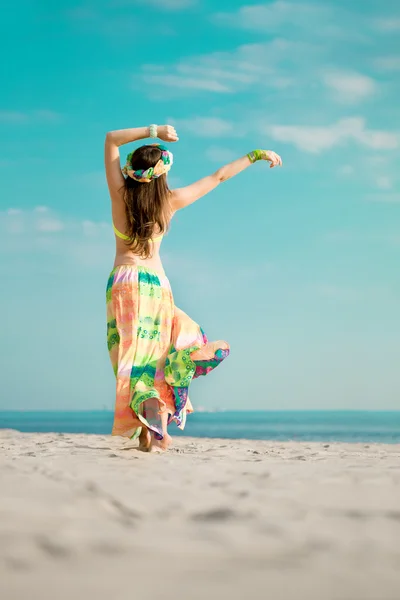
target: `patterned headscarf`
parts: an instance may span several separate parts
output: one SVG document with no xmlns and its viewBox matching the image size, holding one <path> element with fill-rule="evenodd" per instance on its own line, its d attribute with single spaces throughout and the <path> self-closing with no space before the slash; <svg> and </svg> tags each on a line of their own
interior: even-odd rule
<svg viewBox="0 0 400 600">
<path fill-rule="evenodd" d="M 133 152 L 128 155 L 126 164 L 122 170 L 123 174 L 128 176 L 137 181 L 143 183 L 148 183 L 166 173 L 169 171 L 173 163 L 173 154 L 164 146 L 160 144 L 151 144 L 151 146 L 158 147 L 162 153 L 160 159 L 154 167 L 150 167 L 145 170 L 142 169 L 134 170 L 131 163 Z"/>
</svg>

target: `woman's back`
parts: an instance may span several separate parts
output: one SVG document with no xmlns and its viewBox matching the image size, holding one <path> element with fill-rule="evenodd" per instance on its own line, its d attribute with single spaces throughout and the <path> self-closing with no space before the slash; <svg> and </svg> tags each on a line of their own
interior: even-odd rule
<svg viewBox="0 0 400 600">
<path fill-rule="evenodd" d="M 151 245 L 152 251 L 150 257 L 146 258 L 142 258 L 133 252 L 128 243 L 129 236 L 126 235 L 126 217 L 124 207 L 114 203 L 112 207 L 112 217 L 115 240 L 116 245 L 114 267 L 119 265 L 128 264 L 142 266 L 146 266 L 150 268 L 164 273 L 164 271 L 160 255 L 160 249 L 163 238 L 163 234 L 155 233 L 152 238 Z"/>
<path fill-rule="evenodd" d="M 112 201 L 112 217 L 116 243 L 116 253 L 114 267 L 125 264 L 143 266 L 163 272 L 162 264 L 159 251 L 163 236 L 168 229 L 172 212 L 170 204 L 171 193 L 168 187 L 166 176 L 173 162 L 173 155 L 166 147 L 159 144 L 152 144 L 140 147 L 128 155 L 126 164 L 122 171 L 126 178 L 122 180 L 123 184 L 116 195 L 111 193 Z"/>
</svg>

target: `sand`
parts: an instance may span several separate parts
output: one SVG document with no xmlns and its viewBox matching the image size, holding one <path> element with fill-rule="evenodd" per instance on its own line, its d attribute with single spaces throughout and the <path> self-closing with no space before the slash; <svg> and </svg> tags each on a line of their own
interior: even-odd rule
<svg viewBox="0 0 400 600">
<path fill-rule="evenodd" d="M 174 449 L 163 455 L 142 454 L 124 440 L 108 436 L 57 434 L 24 434 L 13 431 L 0 431 L 0 542 L 0 596 L 3 600 L 48 599 L 145 600 L 154 598 L 196 600 L 260 598 L 275 600 L 398 600 L 400 596 L 400 446 L 198 439 L 177 438 Z"/>
</svg>

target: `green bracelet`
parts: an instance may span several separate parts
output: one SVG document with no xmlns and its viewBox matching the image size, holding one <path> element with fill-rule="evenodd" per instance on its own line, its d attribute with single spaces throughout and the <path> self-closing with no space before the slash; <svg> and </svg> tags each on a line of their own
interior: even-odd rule
<svg viewBox="0 0 400 600">
<path fill-rule="evenodd" d="M 251 152 L 247 155 L 251 163 L 254 163 L 259 160 L 263 160 L 265 151 L 260 149 L 257 149 Z"/>
<path fill-rule="evenodd" d="M 149 126 L 149 132 L 150 138 L 157 138 L 158 131 L 157 130 L 158 128 L 156 124 L 153 124 Z"/>
</svg>

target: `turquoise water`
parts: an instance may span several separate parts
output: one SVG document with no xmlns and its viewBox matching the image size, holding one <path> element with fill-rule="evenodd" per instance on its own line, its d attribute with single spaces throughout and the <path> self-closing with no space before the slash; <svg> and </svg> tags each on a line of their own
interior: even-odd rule
<svg viewBox="0 0 400 600">
<path fill-rule="evenodd" d="M 375 443 L 400 443 L 400 412 L 334 411 L 269 411 L 237 412 L 197 413 L 189 416 L 186 429 L 183 434 L 173 424 L 170 429 L 172 435 L 184 435 L 198 437 L 238 438 L 269 440 L 331 441 Z M 105 411 L 79 412 L 13 412 L 0 412 L 0 429 L 14 429 L 24 432 L 45 432 L 109 434 L 112 426 L 113 413 Z"/>
</svg>

